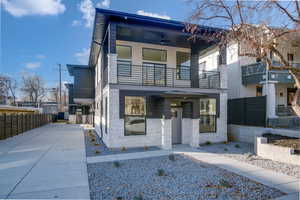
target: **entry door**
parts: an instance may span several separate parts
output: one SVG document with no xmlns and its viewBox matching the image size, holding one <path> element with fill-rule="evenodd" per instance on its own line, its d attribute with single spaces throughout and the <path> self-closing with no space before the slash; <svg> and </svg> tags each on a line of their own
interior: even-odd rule
<svg viewBox="0 0 300 200">
<path fill-rule="evenodd" d="M 296 88 L 287 88 L 287 105 L 290 106 L 292 105 L 292 103 L 294 96 L 296 92 Z"/>
<path fill-rule="evenodd" d="M 181 144 L 182 138 L 181 130 L 182 116 L 182 108 L 178 107 L 173 107 L 175 108 L 171 108 L 172 116 L 172 144 Z"/>
</svg>

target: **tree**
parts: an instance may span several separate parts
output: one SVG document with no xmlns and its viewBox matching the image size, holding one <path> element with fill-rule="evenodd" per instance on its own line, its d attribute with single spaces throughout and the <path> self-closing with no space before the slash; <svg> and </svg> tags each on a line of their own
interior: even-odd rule
<svg viewBox="0 0 300 200">
<path fill-rule="evenodd" d="M 204 39 L 218 41 L 220 45 L 233 43 L 243 44 L 239 51 L 239 55 L 258 58 L 265 62 L 268 70 L 287 70 L 293 78 L 297 89 L 292 103 L 292 107 L 295 113 L 300 117 L 300 68 L 291 63 L 285 55 L 286 44 L 290 44 L 290 48 L 294 48 L 299 50 L 300 44 L 300 1 L 279 1 L 275 0 L 259 1 L 248 1 L 236 0 L 232 1 L 220 0 L 191 0 L 190 2 L 195 4 L 195 9 L 190 18 L 190 23 L 186 25 L 186 29 L 194 34 L 194 39 L 197 38 L 197 34 L 201 31 L 194 23 L 205 24 L 221 28 L 217 33 L 205 33 Z M 275 66 L 270 55 L 271 54 L 277 57 L 280 64 Z"/>
<path fill-rule="evenodd" d="M 1 74 L 0 75 L 0 92 L 1 102 L 6 103 L 5 101 L 10 97 L 12 97 L 13 101 L 13 103 L 11 104 L 15 105 L 16 99 L 16 94 L 17 84 L 16 80 L 8 76 Z"/>
<path fill-rule="evenodd" d="M 46 88 L 45 88 L 43 79 L 39 76 L 35 75 L 30 75 L 26 74 L 22 76 L 22 85 L 21 90 L 28 99 L 36 104 L 41 101 L 42 101 L 45 96 L 46 92 Z"/>
</svg>

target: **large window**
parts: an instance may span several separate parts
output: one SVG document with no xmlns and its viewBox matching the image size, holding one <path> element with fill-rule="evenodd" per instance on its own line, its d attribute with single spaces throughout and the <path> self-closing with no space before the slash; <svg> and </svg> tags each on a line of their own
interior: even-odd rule
<svg viewBox="0 0 300 200">
<path fill-rule="evenodd" d="M 145 135 L 146 133 L 146 102 L 144 97 L 130 96 L 125 96 L 125 113 L 124 120 L 125 136 L 134 135 Z"/>
<path fill-rule="evenodd" d="M 166 50 L 152 49 L 147 48 L 143 48 L 142 51 L 143 56 L 143 60 L 153 61 L 158 62 L 166 62 L 167 60 L 167 52 Z"/>
<path fill-rule="evenodd" d="M 176 52 L 176 78 L 182 80 L 190 80 L 190 53 L 184 52 Z"/>
<path fill-rule="evenodd" d="M 118 76 L 131 76 L 131 67 L 132 63 L 131 61 L 132 55 L 132 51 L 130 46 L 126 46 L 118 45 L 116 46 L 117 54 L 117 62 Z"/>
<path fill-rule="evenodd" d="M 217 127 L 216 118 L 216 108 L 217 110 L 216 99 L 214 98 L 202 98 L 204 99 L 200 99 L 200 115 L 199 132 L 201 133 L 216 132 L 216 125 Z"/>
</svg>

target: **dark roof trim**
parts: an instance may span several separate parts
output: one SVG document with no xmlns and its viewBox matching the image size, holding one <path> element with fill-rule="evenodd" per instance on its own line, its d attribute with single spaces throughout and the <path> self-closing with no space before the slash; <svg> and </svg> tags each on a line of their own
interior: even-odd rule
<svg viewBox="0 0 300 200">
<path fill-rule="evenodd" d="M 87 69 L 88 67 L 88 65 L 78 65 L 68 64 L 66 65 L 70 76 L 74 76 L 73 72 L 74 68 Z"/>
</svg>

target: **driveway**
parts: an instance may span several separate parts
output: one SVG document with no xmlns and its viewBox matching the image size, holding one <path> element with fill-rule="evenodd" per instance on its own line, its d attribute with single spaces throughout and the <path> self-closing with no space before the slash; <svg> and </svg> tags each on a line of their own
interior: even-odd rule
<svg viewBox="0 0 300 200">
<path fill-rule="evenodd" d="M 0 199 L 7 198 L 30 198 L 28 199 L 53 198 L 89 199 L 89 189 L 86 165 L 86 161 L 83 130 L 79 125 L 56 124 L 52 124 L 37 128 L 12 138 L 6 140 L 0 141 Z"/>
</svg>

